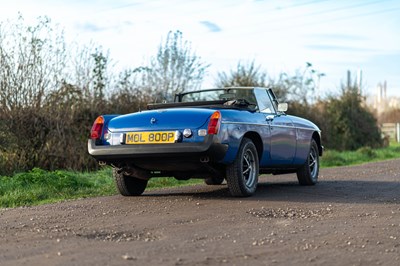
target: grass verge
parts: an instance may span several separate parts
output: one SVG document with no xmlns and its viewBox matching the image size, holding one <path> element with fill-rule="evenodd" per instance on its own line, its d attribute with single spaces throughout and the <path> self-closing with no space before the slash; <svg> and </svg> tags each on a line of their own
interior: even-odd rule
<svg viewBox="0 0 400 266">
<path fill-rule="evenodd" d="M 47 171 L 36 168 L 28 172 L 16 174 L 10 177 L 4 176 L 0 177 L 0 208 L 6 208 L 22 206 L 29 206 L 57 202 L 69 199 L 85 198 L 90 197 L 111 195 L 118 194 L 113 181 L 111 168 L 107 167 L 96 172 L 82 173 L 62 170 L 52 171 Z M 147 190 L 165 187 L 173 187 L 199 183 L 203 181 L 196 179 L 185 181 L 179 181 L 173 178 L 154 178 L 149 181 Z"/>
<path fill-rule="evenodd" d="M 400 144 L 396 143 L 393 143 L 389 146 L 384 148 L 374 149 L 368 147 L 364 147 L 359 149 L 355 151 L 346 151 L 340 152 L 333 150 L 329 150 L 325 151 L 320 161 L 322 167 L 327 167 L 346 166 L 360 164 L 369 162 L 385 160 L 389 159 L 400 158 Z"/>
<path fill-rule="evenodd" d="M 10 177 L 4 176 L 0 177 L 0 208 L 37 205 L 47 203 L 58 202 L 64 200 L 118 194 L 113 181 L 111 168 L 105 168 L 97 172 L 83 173 L 59 170 L 57 171 L 47 171 L 36 168 L 28 172 L 16 174 Z M 356 151 L 339 152 L 331 150 L 327 150 L 321 160 L 321 167 L 327 167 L 351 165 L 394 158 L 400 158 L 400 144 L 393 144 L 388 147 L 380 149 L 372 149 L 368 147 L 362 148 Z M 147 190 L 164 187 L 174 187 L 200 183 L 204 182 L 202 180 L 194 179 L 186 181 L 179 181 L 173 178 L 154 178 L 149 181 Z"/>
</svg>

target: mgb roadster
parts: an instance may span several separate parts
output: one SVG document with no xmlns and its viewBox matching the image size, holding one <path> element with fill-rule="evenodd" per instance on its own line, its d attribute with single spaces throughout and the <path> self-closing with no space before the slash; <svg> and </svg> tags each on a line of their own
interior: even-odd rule
<svg viewBox="0 0 400 266">
<path fill-rule="evenodd" d="M 208 185 L 220 185 L 225 180 L 232 196 L 243 197 L 253 195 L 256 191 L 259 174 L 275 174 L 296 173 L 299 185 L 313 185 L 317 183 L 319 172 L 319 159 L 323 152 L 320 129 L 310 121 L 286 114 L 288 103 L 279 103 L 272 89 L 255 87 L 232 87 L 226 88 L 184 92 L 175 95 L 175 102 L 148 104 L 147 110 L 121 115 L 101 115 L 94 121 L 88 142 L 88 153 L 101 163 L 112 166 L 114 179 L 119 192 L 125 196 L 137 196 L 143 193 L 150 178 L 157 177 L 172 177 L 182 181 L 192 178 L 203 178 Z"/>
</svg>

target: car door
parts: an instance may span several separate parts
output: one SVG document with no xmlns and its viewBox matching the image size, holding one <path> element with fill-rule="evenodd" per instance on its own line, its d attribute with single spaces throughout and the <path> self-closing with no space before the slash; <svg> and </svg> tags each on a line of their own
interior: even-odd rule
<svg viewBox="0 0 400 266">
<path fill-rule="evenodd" d="M 277 113 L 276 107 L 272 101 L 272 97 L 266 89 L 255 89 L 255 93 L 259 108 L 260 113 L 264 114 L 265 118 L 265 122 L 270 128 L 270 161 L 266 163 L 271 166 L 276 165 L 288 165 L 292 164 L 296 150 L 296 130 L 291 120 L 286 115 Z"/>
</svg>

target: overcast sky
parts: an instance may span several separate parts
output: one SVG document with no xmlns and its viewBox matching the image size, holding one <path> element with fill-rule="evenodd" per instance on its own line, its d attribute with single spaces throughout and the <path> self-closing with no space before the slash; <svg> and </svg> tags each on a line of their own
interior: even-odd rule
<svg viewBox="0 0 400 266">
<path fill-rule="evenodd" d="M 275 1 L 261 0 L 129 0 L 12 0 L 1 0 L 0 20 L 15 19 L 20 11 L 26 20 L 46 15 L 65 29 L 68 40 L 87 42 L 92 41 L 110 51 L 111 58 L 117 61 L 119 67 L 138 67 L 147 62 L 149 57 L 155 55 L 158 47 L 169 31 L 181 30 L 185 39 L 191 42 L 198 56 L 211 65 L 204 87 L 212 87 L 218 71 L 228 71 L 236 67 L 239 60 L 244 63 L 254 61 L 272 76 L 276 76 L 280 71 L 292 73 L 297 69 L 305 66 L 306 62 L 310 62 L 316 70 L 327 75 L 321 78 L 322 93 L 329 91 L 337 93 L 341 81 L 345 81 L 347 69 L 355 74 L 360 68 L 363 72 L 363 82 L 365 93 L 374 94 L 378 83 L 387 80 L 389 94 L 400 96 L 400 0 L 338 0 L 334 1 L 322 0 Z"/>
</svg>

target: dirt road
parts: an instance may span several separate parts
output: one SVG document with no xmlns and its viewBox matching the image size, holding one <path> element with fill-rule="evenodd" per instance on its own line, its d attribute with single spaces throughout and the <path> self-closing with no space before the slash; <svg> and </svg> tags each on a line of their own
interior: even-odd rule
<svg viewBox="0 0 400 266">
<path fill-rule="evenodd" d="M 166 189 L 147 192 L 141 197 L 128 198 L 120 196 L 93 198 L 35 207 L 0 210 L 0 265 L 400 265 L 400 159 L 351 167 L 323 169 L 320 174 L 320 181 L 315 187 L 299 187 L 294 175 L 278 176 L 262 176 L 256 196 L 249 198 L 230 198 L 226 185 L 216 186 L 199 185 L 175 189 Z"/>
</svg>

